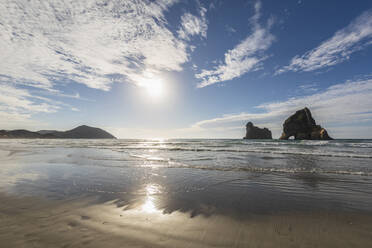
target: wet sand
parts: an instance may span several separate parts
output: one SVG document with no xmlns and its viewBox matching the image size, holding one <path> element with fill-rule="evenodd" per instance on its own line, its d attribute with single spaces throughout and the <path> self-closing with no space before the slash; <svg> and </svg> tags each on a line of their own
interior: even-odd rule
<svg viewBox="0 0 372 248">
<path fill-rule="evenodd" d="M 169 165 L 168 160 L 153 159 L 157 152 L 147 151 L 142 158 L 130 156 L 125 152 L 112 150 L 112 143 L 107 144 L 111 149 L 91 147 L 78 141 L 59 145 L 42 142 L 35 145 L 29 141 L 13 141 L 12 148 L 5 144 L 0 148 L 0 247 L 173 247 L 349 247 L 369 247 L 372 242 L 372 179 L 369 175 L 310 172 L 307 168 L 304 172 L 252 171 L 230 170 L 220 169 L 218 155 L 213 168 L 194 166 L 190 167 Z M 264 153 L 264 161 L 247 153 L 243 161 L 251 159 L 253 163 L 286 165 L 316 168 L 322 168 L 328 160 L 336 164 L 354 162 L 353 166 L 367 166 L 370 159 L 319 159 L 315 157 L 283 155 L 280 159 L 269 158 Z M 190 153 L 179 155 L 190 161 Z M 223 166 L 232 165 L 237 161 L 233 160 Z M 118 149 L 125 146 L 121 145 L 113 148 Z M 205 160 L 197 160 L 201 165 Z M 146 159 L 152 154 L 151 160 Z"/>
<path fill-rule="evenodd" d="M 200 215 L 191 218 L 189 213 L 174 212 L 170 214 L 165 214 L 160 211 L 144 211 L 140 209 L 125 210 L 125 206 L 119 208 L 115 202 L 107 202 L 103 204 L 97 204 L 94 198 L 74 199 L 66 201 L 51 201 L 34 197 L 15 197 L 2 194 L 0 198 L 0 247 L 368 247 L 372 242 L 372 216 L 353 213 L 333 213 L 321 212 L 291 213 L 271 215 L 252 215 L 248 218 L 240 220 L 221 215 L 206 216 Z"/>
</svg>

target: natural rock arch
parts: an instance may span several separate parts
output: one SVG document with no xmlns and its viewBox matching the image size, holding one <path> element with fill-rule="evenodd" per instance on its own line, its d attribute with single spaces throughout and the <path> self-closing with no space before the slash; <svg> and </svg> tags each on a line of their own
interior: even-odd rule
<svg viewBox="0 0 372 248">
<path fill-rule="evenodd" d="M 329 136 L 327 131 L 319 125 L 317 125 L 311 114 L 310 110 L 306 107 L 304 109 L 296 111 L 296 113 L 292 115 L 287 119 L 285 121 L 283 125 L 283 131 L 282 135 L 279 139 L 287 140 L 293 136 L 297 140 L 329 140 L 333 139 Z"/>
</svg>

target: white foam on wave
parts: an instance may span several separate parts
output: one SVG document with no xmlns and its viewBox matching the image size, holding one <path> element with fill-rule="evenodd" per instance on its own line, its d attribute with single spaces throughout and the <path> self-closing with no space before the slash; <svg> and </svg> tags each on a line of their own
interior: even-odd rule
<svg viewBox="0 0 372 248">
<path fill-rule="evenodd" d="M 336 174 L 345 175 L 368 176 L 372 176 L 372 172 L 355 171 L 341 170 L 326 170 L 322 169 L 290 168 L 276 168 L 270 167 L 272 168 L 249 167 L 241 167 L 237 166 L 227 167 L 219 166 L 219 167 L 200 165 L 189 165 L 184 163 L 176 162 L 170 162 L 167 168 L 180 168 L 197 169 L 206 170 L 229 171 L 241 171 L 259 173 L 276 173 L 297 174 L 301 173 L 318 174 Z"/>
</svg>

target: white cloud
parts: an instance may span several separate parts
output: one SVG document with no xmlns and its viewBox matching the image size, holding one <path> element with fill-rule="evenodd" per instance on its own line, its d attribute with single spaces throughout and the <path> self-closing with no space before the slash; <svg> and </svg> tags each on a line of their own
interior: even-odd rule
<svg viewBox="0 0 372 248">
<path fill-rule="evenodd" d="M 8 84 L 0 83 L 0 124 L 1 128 L 23 128 L 31 126 L 38 126 L 46 125 L 39 122 L 34 121 L 30 118 L 32 114 L 41 113 L 52 113 L 57 111 L 62 103 L 57 102 L 49 99 L 34 95 L 32 95 L 25 89 L 20 89 Z"/>
<path fill-rule="evenodd" d="M 207 12 L 206 8 L 202 7 L 200 7 L 199 13 L 200 17 L 195 16 L 190 13 L 185 13 L 181 18 L 181 26 L 179 30 L 178 29 L 178 34 L 180 38 L 185 40 L 189 40 L 191 36 L 194 36 L 199 35 L 204 38 L 208 37 L 207 36 L 207 32 L 208 26 L 206 18 L 206 12 Z"/>
<path fill-rule="evenodd" d="M 253 27 L 252 33 L 245 38 L 242 42 L 232 49 L 226 52 L 224 62 L 211 70 L 202 70 L 201 73 L 194 75 L 202 81 L 198 85 L 199 88 L 239 77 L 248 72 L 259 69 L 262 61 L 268 57 L 263 52 L 267 50 L 275 40 L 275 37 L 269 32 L 272 25 L 272 20 L 269 20 L 268 24 L 263 28 L 259 23 L 261 3 L 257 2 L 255 5 L 255 13 L 251 20 Z"/>
<path fill-rule="evenodd" d="M 338 31 L 329 39 L 320 44 L 319 46 L 307 52 L 301 56 L 296 56 L 292 59 L 290 64 L 280 69 L 275 73 L 279 74 L 288 71 L 311 71 L 335 65 L 349 59 L 352 53 L 363 49 L 372 43 L 372 10 L 365 12 L 354 20 L 346 27 Z"/>
<path fill-rule="evenodd" d="M 16 112 L 24 112 L 29 113 L 44 112 L 48 113 L 55 112 L 59 107 L 53 104 L 53 105 L 46 103 L 44 99 L 40 97 L 36 96 L 32 96 L 27 90 L 22 89 L 18 89 L 10 85 L 0 84 L 0 106 L 2 110 L 6 110 L 9 112 L 15 111 Z M 40 104 L 37 102 L 43 100 Z"/>
<path fill-rule="evenodd" d="M 45 123 L 38 121 L 33 120 L 30 115 L 27 114 L 13 113 L 4 112 L 0 110 L 0 123 L 1 129 L 9 130 L 10 129 L 27 129 L 36 130 L 34 131 L 48 127 L 49 126 Z"/>
<path fill-rule="evenodd" d="M 187 45 L 175 37 L 171 31 L 167 28 L 164 13 L 174 1 L 152 1 L 144 0 L 140 1 L 130 0 L 125 1 L 117 0 L 96 1 L 92 0 L 39 1 L 5 0 L 0 3 L 0 53 L 2 57 L 0 64 L 0 71 L 1 81 L 17 83 L 49 90 L 58 82 L 73 81 L 84 84 L 89 87 L 104 90 L 109 90 L 113 81 L 126 79 L 137 84 L 143 72 L 160 73 L 164 71 L 182 71 L 181 65 L 188 60 Z"/>
<path fill-rule="evenodd" d="M 105 0 L 101 1 L 91 0 L 37 0 L 33 1 L 19 0 L 5 0 L 0 2 L 0 83 L 6 87 L 0 90 L 0 115 L 5 116 L 13 115 L 17 120 L 30 120 L 35 113 L 53 113 L 64 106 L 73 112 L 79 109 L 51 99 L 56 97 L 67 97 L 85 100 L 78 94 L 70 95 L 63 92 L 64 87 L 69 83 L 73 82 L 83 84 L 91 88 L 108 91 L 114 82 L 121 82 L 125 81 L 139 85 L 150 75 L 157 76 L 166 71 L 181 71 L 183 63 L 187 62 L 189 58 L 188 52 L 189 44 L 184 40 L 177 38 L 168 27 L 164 14 L 177 0 L 161 0 L 157 1 L 145 0 Z M 199 35 L 205 35 L 206 29 L 202 24 Z M 201 9 L 200 15 L 205 23 L 205 9 Z"/>
<path fill-rule="evenodd" d="M 217 118 L 201 121 L 194 124 L 191 128 L 198 129 L 202 129 L 208 132 L 216 128 L 221 128 L 241 126 L 241 130 L 237 132 L 229 132 L 234 136 L 239 135 L 244 128 L 244 124 L 248 121 L 253 121 L 255 124 L 268 127 L 273 131 L 273 135 L 277 137 L 280 135 L 282 125 L 285 119 L 299 109 L 306 107 L 310 108 L 317 123 L 327 128 L 330 134 L 337 138 L 372 138 L 370 132 L 368 137 L 364 136 L 358 131 L 359 127 L 354 126 L 361 125 L 368 129 L 372 121 L 372 79 L 367 79 L 358 81 L 348 81 L 345 83 L 333 85 L 322 92 L 301 97 L 291 98 L 285 101 L 263 104 L 255 107 L 263 111 L 259 113 L 244 113 L 227 115 Z"/>
</svg>

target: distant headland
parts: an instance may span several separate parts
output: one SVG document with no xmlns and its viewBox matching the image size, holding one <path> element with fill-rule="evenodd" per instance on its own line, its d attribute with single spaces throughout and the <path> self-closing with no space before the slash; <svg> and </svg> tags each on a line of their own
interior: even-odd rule
<svg viewBox="0 0 372 248">
<path fill-rule="evenodd" d="M 282 140 L 287 140 L 291 137 L 294 137 L 295 140 L 332 140 L 327 131 L 315 122 L 309 109 L 306 106 L 305 108 L 297 111 L 292 115 L 286 119 L 283 125 L 283 132 L 280 138 Z M 248 122 L 246 126 L 246 135 L 243 139 L 272 139 L 270 130 L 266 128 L 261 128 L 254 126 L 252 122 Z"/>
<path fill-rule="evenodd" d="M 5 139 L 116 139 L 116 137 L 106 131 L 99 128 L 91 127 L 83 125 L 67 131 L 46 130 L 42 130 L 34 132 L 26 130 L 9 130 L 11 131 L 4 130 L 0 130 L 0 138 Z"/>
</svg>

